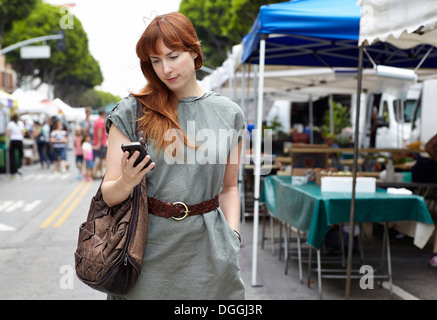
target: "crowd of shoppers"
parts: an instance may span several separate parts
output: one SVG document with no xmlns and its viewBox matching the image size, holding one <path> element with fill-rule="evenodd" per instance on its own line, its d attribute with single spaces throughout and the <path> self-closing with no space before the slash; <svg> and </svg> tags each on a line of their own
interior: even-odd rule
<svg viewBox="0 0 437 320">
<path fill-rule="evenodd" d="M 41 169 L 48 169 L 53 168 L 54 173 L 66 173 L 69 169 L 68 150 L 72 144 L 75 154 L 75 162 L 78 173 L 77 178 L 91 181 L 96 178 L 101 178 L 105 172 L 104 163 L 106 152 L 107 136 L 104 126 L 106 117 L 106 113 L 104 109 L 99 109 L 99 117 L 93 122 L 91 117 L 92 109 L 88 106 L 86 109 L 86 118 L 75 126 L 64 122 L 63 120 L 56 117 L 51 117 L 44 119 L 29 121 L 22 121 L 17 114 L 11 115 L 11 120 L 7 126 L 7 134 L 10 142 L 9 147 L 9 169 L 12 178 L 23 173 L 22 169 L 26 139 L 33 141 L 34 145 L 33 151 L 37 152 L 37 158 Z M 70 138 L 70 134 L 74 131 L 73 139 Z"/>
</svg>

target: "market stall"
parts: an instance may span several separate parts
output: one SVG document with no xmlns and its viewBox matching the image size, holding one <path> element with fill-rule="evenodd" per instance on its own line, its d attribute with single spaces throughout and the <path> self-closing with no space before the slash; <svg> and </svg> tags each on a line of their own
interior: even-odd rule
<svg viewBox="0 0 437 320">
<path fill-rule="evenodd" d="M 4 91 L 0 90 L 0 173 L 5 173 L 9 170 L 8 161 L 8 154 L 6 132 L 6 128 L 10 118 L 10 111 L 17 107 L 17 102 L 11 95 Z"/>
<path fill-rule="evenodd" d="M 358 45 L 361 11 L 355 0 L 337 0 L 333 1 L 313 0 L 299 0 L 263 6 L 250 32 L 243 40 L 243 48 L 242 63 L 259 64 L 257 120 L 256 127 L 261 128 L 263 112 L 264 69 L 266 64 L 326 67 L 346 67 L 355 68 L 355 75 L 361 80 L 363 68 L 373 68 L 382 64 L 395 67 L 408 68 L 417 68 L 419 61 L 422 68 L 435 68 L 437 64 L 437 50 L 431 50 L 429 44 L 414 48 L 401 50 L 388 43 L 378 42 L 367 48 L 365 57 Z M 257 285 L 256 275 L 258 231 L 258 218 L 260 179 L 260 166 L 259 157 L 261 149 L 261 137 L 259 136 L 255 145 L 255 153 L 258 158 L 255 162 L 255 172 L 254 235 L 252 281 L 253 286 Z M 361 81 L 357 81 L 357 93 L 362 92 Z M 359 102 L 360 94 L 357 94 L 357 106 Z M 359 106 L 356 113 L 359 120 Z M 407 78 L 409 82 L 415 78 Z"/>
</svg>

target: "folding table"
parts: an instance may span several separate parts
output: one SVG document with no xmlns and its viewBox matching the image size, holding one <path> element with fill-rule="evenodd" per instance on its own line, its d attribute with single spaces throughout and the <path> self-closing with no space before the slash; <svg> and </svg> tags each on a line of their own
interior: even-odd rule
<svg viewBox="0 0 437 320">
<path fill-rule="evenodd" d="M 265 202 L 271 215 L 293 227 L 307 234 L 307 243 L 312 247 L 317 249 L 319 293 L 321 297 L 321 273 L 320 248 L 326 235 L 333 225 L 350 222 L 351 192 L 321 192 L 320 186 L 312 182 L 301 185 L 292 185 L 292 176 L 279 176 L 273 175 L 264 178 L 260 202 Z M 423 197 L 417 195 L 395 194 L 390 194 L 384 189 L 377 188 L 375 193 L 356 193 L 355 204 L 355 222 L 375 222 L 384 223 L 385 229 L 384 250 L 387 250 L 387 257 L 388 279 L 391 287 L 392 280 L 389 238 L 386 233 L 389 225 L 396 227 L 396 222 L 401 222 L 409 224 L 410 236 L 414 237 L 414 244 L 420 248 L 423 248 L 434 230 L 434 224 Z"/>
</svg>

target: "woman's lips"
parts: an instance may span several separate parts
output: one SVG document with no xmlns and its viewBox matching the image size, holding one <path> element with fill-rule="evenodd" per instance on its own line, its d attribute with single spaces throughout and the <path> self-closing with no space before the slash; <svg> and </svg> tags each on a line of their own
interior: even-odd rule
<svg viewBox="0 0 437 320">
<path fill-rule="evenodd" d="M 173 77 L 175 78 L 170 78 L 166 80 L 169 82 L 175 82 L 176 81 L 178 77 Z"/>
</svg>

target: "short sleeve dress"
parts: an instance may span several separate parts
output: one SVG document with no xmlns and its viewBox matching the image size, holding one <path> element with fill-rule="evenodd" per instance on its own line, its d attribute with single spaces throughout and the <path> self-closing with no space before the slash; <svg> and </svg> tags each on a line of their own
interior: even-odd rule
<svg viewBox="0 0 437 320">
<path fill-rule="evenodd" d="M 149 214 L 149 227 L 141 274 L 131 291 L 122 298 L 133 299 L 188 299 L 192 300 L 221 299 L 244 299 L 245 289 L 240 273 L 239 260 L 240 243 L 235 233 L 227 222 L 220 208 L 201 215 L 189 216 L 183 220 L 178 221 Z M 244 135 L 247 125 L 246 119 L 240 107 L 227 98 L 213 92 L 208 92 L 199 97 L 191 97 L 179 100 L 178 111 L 180 125 L 191 142 L 195 141 L 197 148 L 184 146 L 184 152 L 182 156 L 169 157 L 153 148 L 153 141 L 149 141 L 148 152 L 156 165 L 146 176 L 148 195 L 171 203 L 179 201 L 189 205 L 196 204 L 212 198 L 219 194 L 222 189 L 226 162 L 231 150 Z M 135 97 L 129 95 L 117 104 L 108 117 L 106 128 L 109 133 L 109 127 L 113 124 L 132 141 L 136 140 L 135 132 L 137 103 Z"/>
</svg>

